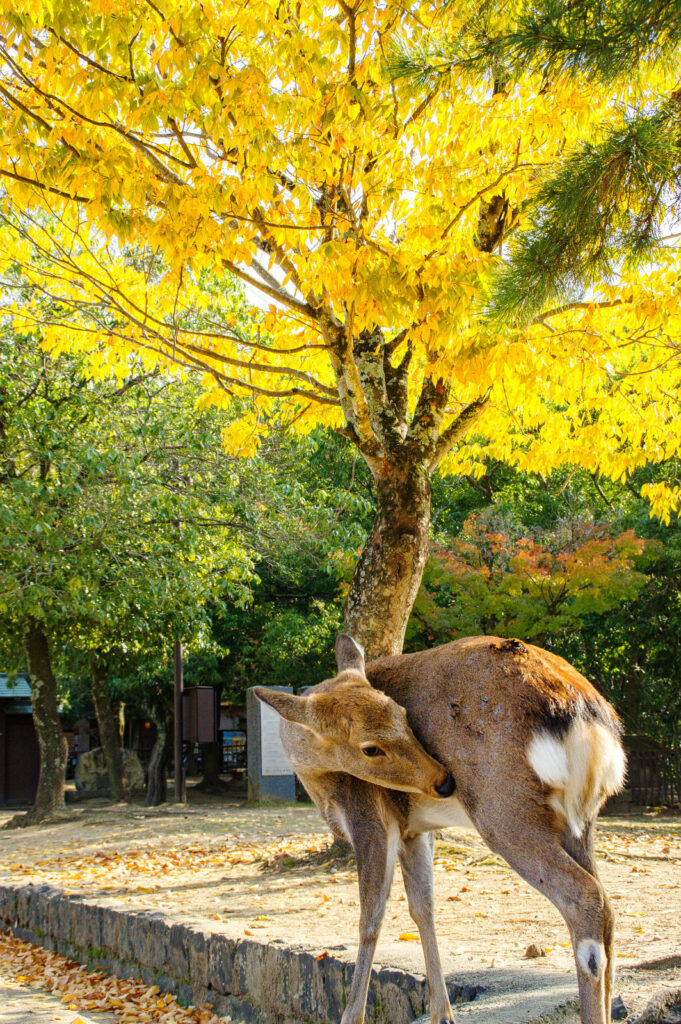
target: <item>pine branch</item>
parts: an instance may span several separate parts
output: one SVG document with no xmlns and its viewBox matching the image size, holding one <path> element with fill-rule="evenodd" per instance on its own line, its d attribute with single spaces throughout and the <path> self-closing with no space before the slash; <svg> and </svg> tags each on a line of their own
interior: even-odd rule
<svg viewBox="0 0 681 1024">
<path fill-rule="evenodd" d="M 663 60 L 671 57 L 681 41 L 681 0 L 609 0 L 596 4 L 591 0 L 574 0 L 569 5 L 562 0 L 545 0 L 540 4 L 529 5 L 520 13 L 514 31 L 497 36 L 488 36 L 481 17 L 481 27 L 452 38 L 435 39 L 416 47 L 404 39 L 394 48 L 386 62 L 386 69 L 393 78 L 410 78 L 419 86 L 430 85 L 458 70 L 508 79 L 535 69 L 551 77 L 564 73 L 583 73 L 595 80 L 609 82 L 630 74 L 644 59 Z"/>
<path fill-rule="evenodd" d="M 662 224 L 669 208 L 681 198 L 681 91 L 653 114 L 632 117 L 620 128 L 608 129 L 596 143 L 586 143 L 568 157 L 555 175 L 544 182 L 537 194 L 530 228 L 517 235 L 509 259 L 498 272 L 486 316 L 496 323 L 527 324 L 544 310 L 550 302 L 578 297 L 590 285 L 611 273 L 621 261 L 631 266 L 650 258 L 656 247 L 662 244 Z"/>
</svg>

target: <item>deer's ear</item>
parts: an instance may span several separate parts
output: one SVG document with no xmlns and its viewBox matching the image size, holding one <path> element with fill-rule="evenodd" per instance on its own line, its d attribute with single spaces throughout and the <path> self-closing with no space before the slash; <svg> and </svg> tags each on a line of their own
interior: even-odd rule
<svg viewBox="0 0 681 1024">
<path fill-rule="evenodd" d="M 253 691 L 257 698 L 270 706 L 286 719 L 309 727 L 309 698 L 294 695 L 285 691 L 275 690 L 260 686 L 256 686 Z"/>
<path fill-rule="evenodd" d="M 346 670 L 351 669 L 358 671 L 363 675 L 365 674 L 365 664 L 364 651 L 360 644 L 347 634 L 340 634 L 336 640 L 335 651 L 338 670 L 339 673 Z"/>
</svg>

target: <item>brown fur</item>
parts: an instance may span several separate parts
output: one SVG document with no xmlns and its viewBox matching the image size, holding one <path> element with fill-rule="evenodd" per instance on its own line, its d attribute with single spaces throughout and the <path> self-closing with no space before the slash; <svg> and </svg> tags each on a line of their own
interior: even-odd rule
<svg viewBox="0 0 681 1024">
<path fill-rule="evenodd" d="M 522 722 L 531 730 L 543 721 L 581 713 L 590 714 L 615 732 L 619 732 L 619 719 L 610 705 L 576 669 L 558 655 L 519 641 L 482 636 L 462 639 L 430 650 L 380 659 L 367 664 L 366 675 L 372 685 L 386 693 L 407 709 L 411 724 L 428 730 L 428 723 L 434 724 L 438 717 L 432 713 L 432 699 L 440 706 L 465 692 L 467 704 L 455 715 L 472 730 L 482 721 L 495 722 L 494 709 L 500 705 L 505 709 L 495 717 L 502 720 L 511 705 L 520 709 Z M 472 706 L 476 698 L 479 706 Z"/>
<path fill-rule="evenodd" d="M 595 718 L 618 736 L 620 722 L 613 709 L 586 679 L 562 658 L 533 646 L 491 637 L 472 637 L 418 653 L 383 658 L 367 664 L 366 674 L 371 684 L 405 707 L 413 732 L 438 761 L 450 768 L 456 780 L 459 793 L 470 814 L 489 786 L 479 787 L 486 779 L 490 788 L 497 788 L 500 774 L 513 786 L 514 766 L 508 764 L 508 743 L 525 748 L 533 731 L 542 726 L 559 728 L 578 714 Z M 524 780 L 527 771 L 525 764 L 517 766 Z M 533 775 L 533 789 L 541 788 Z"/>
</svg>

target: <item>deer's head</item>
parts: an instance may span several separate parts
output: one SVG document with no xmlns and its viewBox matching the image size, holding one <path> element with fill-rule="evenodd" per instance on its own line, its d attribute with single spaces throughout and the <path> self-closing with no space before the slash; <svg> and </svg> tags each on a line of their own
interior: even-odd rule
<svg viewBox="0 0 681 1024">
<path fill-rule="evenodd" d="M 335 646 L 339 672 L 335 679 L 327 681 L 306 695 L 296 695 L 257 686 L 254 691 L 257 697 L 275 709 L 285 721 L 281 739 L 293 768 L 300 771 L 343 772 L 372 783 L 398 790 L 432 796 L 450 797 L 454 789 L 454 781 L 449 772 L 426 752 L 410 728 L 405 710 L 389 697 L 371 686 L 366 678 L 362 648 L 349 636 L 341 634 Z"/>
</svg>

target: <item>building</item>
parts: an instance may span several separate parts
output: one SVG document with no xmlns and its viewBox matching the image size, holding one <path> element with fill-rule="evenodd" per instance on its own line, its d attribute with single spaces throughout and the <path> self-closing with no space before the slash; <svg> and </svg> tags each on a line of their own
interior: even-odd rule
<svg viewBox="0 0 681 1024">
<path fill-rule="evenodd" d="M 38 783 L 40 761 L 38 744 L 32 718 L 31 694 L 28 680 L 21 675 L 9 680 L 6 674 L 0 673 L 0 805 L 24 805 L 33 803 Z"/>
</svg>

